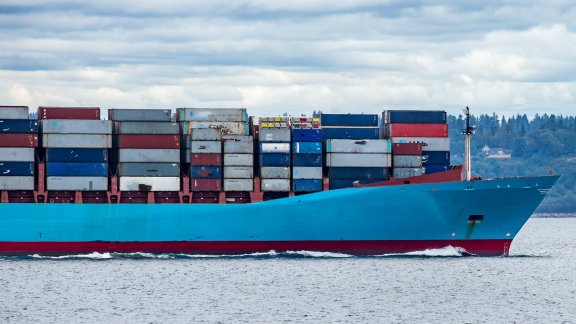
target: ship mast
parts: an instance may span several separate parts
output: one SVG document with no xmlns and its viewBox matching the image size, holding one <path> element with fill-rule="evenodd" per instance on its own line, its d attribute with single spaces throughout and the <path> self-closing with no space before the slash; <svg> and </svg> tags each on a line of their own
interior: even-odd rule
<svg viewBox="0 0 576 324">
<path fill-rule="evenodd" d="M 470 143 L 471 137 L 475 131 L 475 127 L 470 125 L 470 115 L 469 108 L 468 106 L 464 109 L 466 116 L 466 128 L 462 131 L 465 136 L 465 159 L 464 166 L 466 174 L 466 181 L 471 181 L 471 147 Z"/>
</svg>

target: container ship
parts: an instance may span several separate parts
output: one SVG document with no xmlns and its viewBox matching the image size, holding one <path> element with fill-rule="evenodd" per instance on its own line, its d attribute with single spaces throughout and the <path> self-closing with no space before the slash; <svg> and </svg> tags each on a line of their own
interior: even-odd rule
<svg viewBox="0 0 576 324">
<path fill-rule="evenodd" d="M 317 251 L 364 255 L 400 253 L 451 246 L 478 256 L 508 255 L 512 240 L 557 180 L 558 176 L 482 179 L 471 176 L 469 143 L 473 128 L 468 124 L 463 132 L 468 147 L 464 166 L 451 166 L 447 119 L 445 111 L 387 110 L 380 114 L 314 114 L 306 117 L 266 116 L 249 116 L 244 108 L 107 109 L 108 119 L 102 118 L 100 107 L 38 107 L 37 118 L 31 118 L 27 106 L 0 106 L 0 255 L 59 255 L 95 252 L 132 252 L 210 254 L 242 254 L 271 251 Z"/>
</svg>

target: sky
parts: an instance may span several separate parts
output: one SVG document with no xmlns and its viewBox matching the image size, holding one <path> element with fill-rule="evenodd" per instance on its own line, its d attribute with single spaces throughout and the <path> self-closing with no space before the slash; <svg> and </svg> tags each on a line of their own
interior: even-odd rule
<svg viewBox="0 0 576 324">
<path fill-rule="evenodd" d="M 439 109 L 457 115 L 467 105 L 474 114 L 486 113 L 502 115 L 547 113 L 576 115 L 576 2 L 557 0 L 466 1 L 306 0 L 278 1 L 194 1 L 102 0 L 96 1 L 0 0 L 0 105 L 27 105 L 33 110 L 38 106 L 97 106 L 111 108 L 242 107 L 252 115 L 310 114 L 313 110 L 336 113 L 378 113 L 386 109 Z"/>
</svg>

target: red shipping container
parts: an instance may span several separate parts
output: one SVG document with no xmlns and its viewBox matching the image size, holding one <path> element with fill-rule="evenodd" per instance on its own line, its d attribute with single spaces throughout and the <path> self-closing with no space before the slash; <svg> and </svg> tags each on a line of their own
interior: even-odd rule
<svg viewBox="0 0 576 324">
<path fill-rule="evenodd" d="M 180 148 L 180 135 L 166 135 L 153 134 L 149 135 L 117 135 L 117 144 L 119 148 L 125 148 L 162 149 L 176 149 Z"/>
<path fill-rule="evenodd" d="M 219 179 L 190 179 L 191 187 L 191 191 L 220 191 L 221 189 L 222 181 Z"/>
<path fill-rule="evenodd" d="M 0 147 L 38 147 L 38 136 L 34 134 L 17 134 L 5 133 L 0 135 Z M 0 159 L 1 161 L 1 156 Z"/>
<path fill-rule="evenodd" d="M 397 124 L 388 124 L 388 137 L 448 137 L 448 124 Z"/>
<path fill-rule="evenodd" d="M 395 155 L 418 155 L 418 156 L 422 155 L 422 143 L 393 143 L 392 146 L 392 153 Z"/>
<path fill-rule="evenodd" d="M 100 120 L 100 107 L 38 107 L 38 119 L 69 119 L 92 120 Z"/>
<path fill-rule="evenodd" d="M 190 161 L 192 166 L 221 166 L 222 164 L 222 155 L 218 153 L 193 153 L 192 152 Z"/>
</svg>

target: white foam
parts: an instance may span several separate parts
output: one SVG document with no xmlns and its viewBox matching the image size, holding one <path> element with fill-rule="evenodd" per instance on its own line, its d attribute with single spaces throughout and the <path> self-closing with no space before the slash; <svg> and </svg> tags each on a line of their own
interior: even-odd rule
<svg viewBox="0 0 576 324">
<path fill-rule="evenodd" d="M 91 252 L 93 253 L 85 254 L 68 255 L 58 256 L 43 256 L 36 254 L 32 255 L 32 258 L 47 259 L 93 259 L 97 260 L 106 259 L 110 259 L 113 257 L 112 254 L 107 252 L 105 253 Z"/>
<path fill-rule="evenodd" d="M 355 256 L 347 254 L 341 253 L 328 252 L 308 251 L 288 251 L 284 254 L 291 255 L 296 255 L 308 257 L 319 258 L 348 258 L 353 257 Z"/>
<path fill-rule="evenodd" d="M 378 255 L 379 256 L 412 256 L 435 257 L 458 257 L 468 255 L 472 255 L 460 247 L 447 246 L 443 248 L 433 249 L 428 249 L 420 251 L 416 251 L 403 253 L 397 253 Z"/>
</svg>

